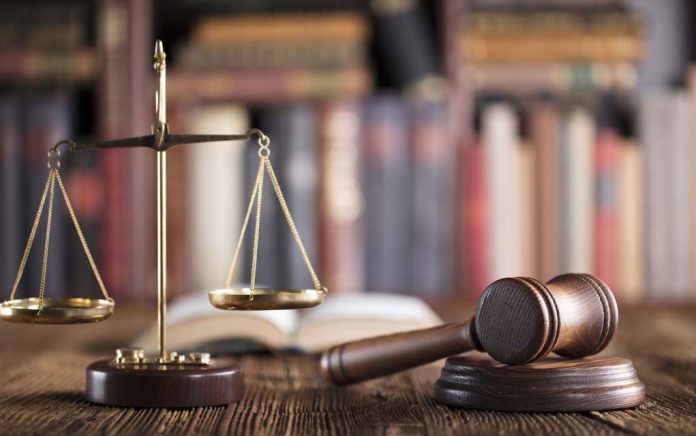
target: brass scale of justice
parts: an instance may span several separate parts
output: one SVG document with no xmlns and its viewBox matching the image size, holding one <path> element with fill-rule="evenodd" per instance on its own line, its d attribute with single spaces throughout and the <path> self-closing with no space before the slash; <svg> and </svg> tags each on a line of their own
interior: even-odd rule
<svg viewBox="0 0 696 436">
<path fill-rule="evenodd" d="M 227 359 L 211 359 L 207 353 L 177 354 L 166 349 L 166 252 L 166 151 L 175 145 L 222 141 L 240 141 L 258 137 L 259 164 L 255 181 L 224 288 L 209 291 L 209 302 L 217 308 L 228 310 L 259 310 L 308 308 L 321 304 L 327 294 L 310 261 L 293 220 L 270 161 L 270 140 L 260 129 L 252 129 L 243 134 L 214 135 L 200 134 L 175 135 L 170 133 L 166 118 L 166 57 L 160 40 L 155 44 L 154 65 L 158 80 L 156 93 L 156 119 L 150 135 L 81 145 L 64 139 L 48 150 L 48 177 L 9 299 L 0 304 L 0 319 L 12 322 L 40 324 L 73 324 L 103 321 L 112 315 L 115 303 L 109 295 L 92 256 L 69 199 L 59 172 L 60 146 L 67 145 L 70 151 L 124 147 L 148 147 L 156 150 L 157 237 L 158 356 L 147 356 L 141 348 L 117 349 L 115 358 L 92 363 L 87 369 L 86 391 L 87 399 L 93 402 L 110 405 L 142 407 L 187 407 L 226 404 L 239 400 L 243 393 L 243 376 L 240 368 Z M 310 276 L 315 288 L 298 290 L 257 288 L 255 283 L 264 177 L 266 172 Z M 101 291 L 102 298 L 52 298 L 44 296 L 52 217 L 53 199 L 57 183 L 90 266 Z M 42 215 L 47 202 L 46 230 L 43 254 L 42 273 L 38 297 L 16 299 L 15 294 L 24 272 Z M 255 209 L 250 284 L 248 288 L 231 287 L 243 241 L 254 208 Z"/>
</svg>

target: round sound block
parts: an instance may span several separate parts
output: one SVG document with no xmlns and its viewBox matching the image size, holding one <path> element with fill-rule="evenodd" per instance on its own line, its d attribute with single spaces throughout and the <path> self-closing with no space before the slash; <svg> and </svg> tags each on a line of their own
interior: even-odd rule
<svg viewBox="0 0 696 436">
<path fill-rule="evenodd" d="M 153 364 L 128 365 L 118 364 L 111 360 L 103 360 L 91 363 L 86 370 L 86 397 L 91 402 L 106 405 L 132 407 L 152 407 L 175 408 L 223 405 L 239 401 L 243 397 L 244 387 L 242 370 L 230 361 L 223 359 L 214 359 L 210 365 L 202 366 L 169 364 L 165 365 Z"/>
<path fill-rule="evenodd" d="M 448 358 L 435 387 L 435 399 L 439 402 L 456 407 L 491 410 L 523 412 L 563 412 L 617 409 L 637 406 L 645 400 L 645 390 L 630 360 L 622 358 L 596 357 L 570 360 L 561 358 L 550 358 L 524 365 L 507 365 L 499 363 L 483 353 L 468 353 L 464 355 Z"/>
</svg>

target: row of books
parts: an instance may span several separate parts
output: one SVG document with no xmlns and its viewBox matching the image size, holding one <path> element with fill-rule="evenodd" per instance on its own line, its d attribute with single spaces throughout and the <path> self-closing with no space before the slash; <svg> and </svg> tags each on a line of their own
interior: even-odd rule
<svg viewBox="0 0 696 436">
<path fill-rule="evenodd" d="M 526 101 L 495 100 L 481 103 L 480 132 L 474 144 L 459 151 L 446 147 L 447 109 L 443 103 L 412 103 L 394 95 L 378 95 L 366 100 L 340 99 L 319 104 L 297 103 L 259 112 L 258 124 L 271 138 L 272 161 L 302 239 L 325 284 L 334 292 L 367 290 L 412 293 L 435 298 L 456 293 L 474 298 L 497 277 L 520 275 L 548 278 L 565 271 L 593 272 L 607 282 L 622 300 L 681 300 L 693 297 L 696 225 L 693 219 L 696 199 L 693 187 L 694 146 L 692 98 L 683 90 L 645 95 L 638 105 L 638 135 L 628 132 L 617 114 L 628 109 L 612 96 L 582 103 L 545 99 Z M 214 143 L 177 147 L 169 153 L 169 287 L 173 295 L 222 286 L 229 268 L 258 163 L 257 144 Z M 11 286 L 46 176 L 45 149 L 58 138 L 70 137 L 72 102 L 62 95 L 24 103 L 10 97 L 2 98 L 0 128 L 2 139 L 2 284 Z M 154 245 L 154 222 L 145 223 L 146 237 L 141 240 L 104 233 L 109 221 L 103 194 L 108 183 L 98 151 L 66 155 L 64 175 L 77 214 L 102 271 L 128 270 L 134 254 L 114 253 L 109 240 L 123 238 L 135 245 Z M 303 288 L 311 281 L 272 191 L 267 184 L 262 207 L 258 284 Z M 89 293 L 96 285 L 60 200 L 56 200 L 48 273 L 48 294 L 59 295 L 67 290 Z M 191 132 L 224 133 L 244 131 L 251 125 L 251 112 L 236 104 L 176 105 L 171 112 L 171 123 Z M 117 283 L 106 280 L 116 299 L 149 298 L 132 276 L 126 275 Z M 41 274 L 40 250 L 34 249 L 19 295 L 35 294 Z M 251 241 L 249 232 L 235 281 L 248 282 Z M 119 213 L 128 212 L 139 199 L 126 193 Z M 146 268 L 154 275 L 154 257 Z"/>
<path fill-rule="evenodd" d="M 696 158 L 696 135 L 691 127 L 693 98 L 685 91 L 668 90 L 643 95 L 635 108 L 618 105 L 614 97 L 605 96 L 593 102 L 583 103 L 547 99 L 487 102 L 481 105 L 481 128 L 475 144 L 463 150 L 460 201 L 460 247 L 464 250 L 458 260 L 465 277 L 464 286 L 478 290 L 496 276 L 527 275 L 549 278 L 563 271 L 580 271 L 593 273 L 605 280 L 623 301 L 651 300 L 678 301 L 696 297 L 694 235 L 696 231 L 693 168 Z M 629 119 L 637 117 L 637 131 L 627 127 L 618 114 L 625 110 Z"/>
<path fill-rule="evenodd" d="M 66 95 L 38 96 L 29 98 L 10 95 L 0 97 L 0 143 L 2 151 L 0 155 L 0 176 L 2 181 L 0 187 L 0 214 L 2 262 L 0 269 L 0 282 L 6 298 L 12 287 L 29 233 L 39 206 L 39 202 L 48 175 L 47 164 L 47 148 L 61 139 L 72 138 L 74 115 L 74 100 Z M 80 268 L 89 268 L 63 202 L 58 193 L 55 199 L 47 268 L 47 291 L 52 295 L 65 295 L 67 290 L 83 287 L 83 273 L 73 274 Z M 73 205 L 77 214 L 85 219 L 84 223 L 89 224 L 92 217 L 99 214 L 99 181 L 92 180 L 81 171 L 82 165 L 92 165 L 83 159 L 89 156 L 73 156 L 63 159 L 61 168 L 67 189 L 71 192 L 82 191 L 74 200 Z M 19 297 L 38 294 L 41 271 L 46 210 L 29 262 L 19 289 Z M 90 224 L 82 228 L 91 242 L 98 236 Z M 90 282 L 88 286 L 95 287 L 97 282 Z"/>
<path fill-rule="evenodd" d="M 368 60 L 369 25 L 365 16 L 351 12 L 264 15 L 260 16 L 203 16 L 192 30 L 191 36 L 177 46 L 173 56 L 175 68 L 169 78 L 169 92 L 173 99 L 189 99 L 220 102 L 233 101 L 253 104 L 323 98 L 341 95 L 361 96 L 372 90 L 372 81 Z"/>
<path fill-rule="evenodd" d="M 97 62 L 94 50 L 88 44 L 88 24 L 89 12 L 87 4 L 79 1 L 61 2 L 38 1 L 3 4 L 0 8 L 0 57 L 4 60 L 0 65 L 0 81 L 8 81 L 20 84 L 52 83 L 65 84 L 82 83 L 94 78 L 97 68 Z"/>
<path fill-rule="evenodd" d="M 323 281 L 334 292 L 371 290 L 416 293 L 435 296 L 448 294 L 454 287 L 454 166 L 456 152 L 443 147 L 446 132 L 447 112 L 445 103 L 410 103 L 396 95 L 379 95 L 364 101 L 353 99 L 337 99 L 319 104 L 299 103 L 261 111 L 258 124 L 271 138 L 271 158 L 303 242 Z M 220 286 L 229 268 L 258 165 L 257 144 L 251 143 L 245 148 L 228 144 L 212 144 L 179 149 L 171 164 L 180 172 L 171 178 L 187 182 L 170 187 L 180 212 L 172 211 L 176 223 L 171 233 L 173 274 L 181 274 L 172 292 Z M 268 184 L 262 202 L 261 231 L 257 277 L 258 283 L 276 287 L 306 287 L 310 278 L 274 195 Z M 174 117 L 190 131 L 220 132 L 246 128 L 249 124 L 249 114 L 239 106 L 230 104 L 208 104 L 177 108 Z M 248 282 L 252 240 L 247 232 L 244 261 L 236 273 L 236 281 Z"/>
<path fill-rule="evenodd" d="M 367 100 L 339 99 L 319 104 L 301 103 L 260 111 L 258 124 L 271 138 L 272 160 L 302 240 L 326 285 L 335 292 L 371 290 L 443 295 L 454 289 L 454 151 L 445 147 L 447 112 L 444 103 L 410 103 L 397 95 L 381 95 Z M 169 152 L 169 282 L 172 295 L 222 286 L 229 268 L 258 163 L 257 144 L 212 143 L 178 147 Z M 3 283 L 11 284 L 46 173 L 45 150 L 57 138 L 70 137 L 69 100 L 40 102 L 53 110 L 32 130 L 17 135 L 14 126 L 26 125 L 16 117 L 34 118 L 45 111 L 9 102 L 3 104 L 3 179 L 2 211 Z M 129 215 L 140 200 L 133 190 L 122 192 L 117 205 L 107 203 L 103 195 L 117 179 L 107 171 L 110 161 L 100 156 L 104 151 L 70 153 L 66 171 L 69 193 L 98 263 L 115 298 L 149 298 L 143 292 L 148 283 L 138 283 L 130 273 L 110 281 L 116 271 L 130 271 L 134 254 L 115 251 L 113 240 L 128 248 L 154 244 L 154 222 L 146 223 L 147 233 L 136 241 L 129 233 L 119 235 L 107 230 L 114 218 L 107 214 Z M 311 281 L 271 189 L 267 184 L 262 207 L 258 284 L 303 288 Z M 51 244 L 48 293 L 56 296 L 66 289 L 88 291 L 94 287 L 90 271 L 82 261 L 81 246 L 67 242 L 73 239 L 63 210 L 56 206 L 56 222 Z M 184 131 L 214 133 L 244 132 L 251 124 L 249 111 L 236 104 L 178 104 L 170 109 L 170 123 Z M 34 253 L 19 295 L 36 293 L 41 261 Z M 248 281 L 251 241 L 247 239 L 236 281 Z M 118 176 L 122 181 L 133 176 L 128 170 Z M 146 260 L 153 275 L 155 258 Z M 34 140 L 22 146 L 23 135 Z M 139 211 L 141 216 L 152 215 L 152 211 Z"/>
<path fill-rule="evenodd" d="M 589 60 L 607 62 L 634 62 L 642 58 L 643 50 L 643 26 L 638 17 L 624 8 L 612 8 L 588 9 L 584 8 L 579 10 L 548 9 L 527 11 L 521 10 L 477 10 L 465 19 L 464 30 L 461 41 L 461 49 L 465 58 L 475 63 L 518 62 L 576 62 Z"/>
</svg>

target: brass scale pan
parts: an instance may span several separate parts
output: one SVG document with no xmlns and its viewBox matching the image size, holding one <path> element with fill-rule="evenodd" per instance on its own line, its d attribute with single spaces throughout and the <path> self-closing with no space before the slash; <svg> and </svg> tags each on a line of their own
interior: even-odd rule
<svg viewBox="0 0 696 436">
<path fill-rule="evenodd" d="M 253 292 L 253 299 L 250 288 L 226 288 L 209 291 L 209 301 L 215 308 L 226 310 L 264 310 L 287 309 L 298 309 L 314 307 L 322 303 L 325 298 L 327 293 L 325 288 L 318 289 L 303 289 L 299 290 L 275 289 L 263 287 L 256 287 Z"/>
<path fill-rule="evenodd" d="M 43 305 L 37 296 L 32 298 L 18 299 L 11 300 L 0 303 L 0 319 L 12 322 L 42 324 L 72 324 L 98 322 L 106 319 L 113 313 L 114 305 L 113 300 L 81 298 L 43 298 Z"/>
</svg>

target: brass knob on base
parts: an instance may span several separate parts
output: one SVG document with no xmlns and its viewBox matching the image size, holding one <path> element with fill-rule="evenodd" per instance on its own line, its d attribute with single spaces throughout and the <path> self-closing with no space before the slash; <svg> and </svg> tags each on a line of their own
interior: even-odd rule
<svg viewBox="0 0 696 436">
<path fill-rule="evenodd" d="M 615 299 L 607 286 L 600 280 L 588 274 L 563 274 L 544 284 L 534 279 L 517 277 L 498 280 L 486 288 L 477 307 L 476 316 L 467 322 L 372 338 L 338 345 L 324 352 L 321 359 L 321 373 L 326 380 L 336 384 L 348 384 L 401 371 L 445 357 L 474 349 L 485 351 L 498 361 L 509 364 L 522 364 L 537 360 L 554 351 L 562 356 L 574 358 L 592 355 L 604 349 L 614 335 L 618 321 L 618 311 Z"/>
</svg>

